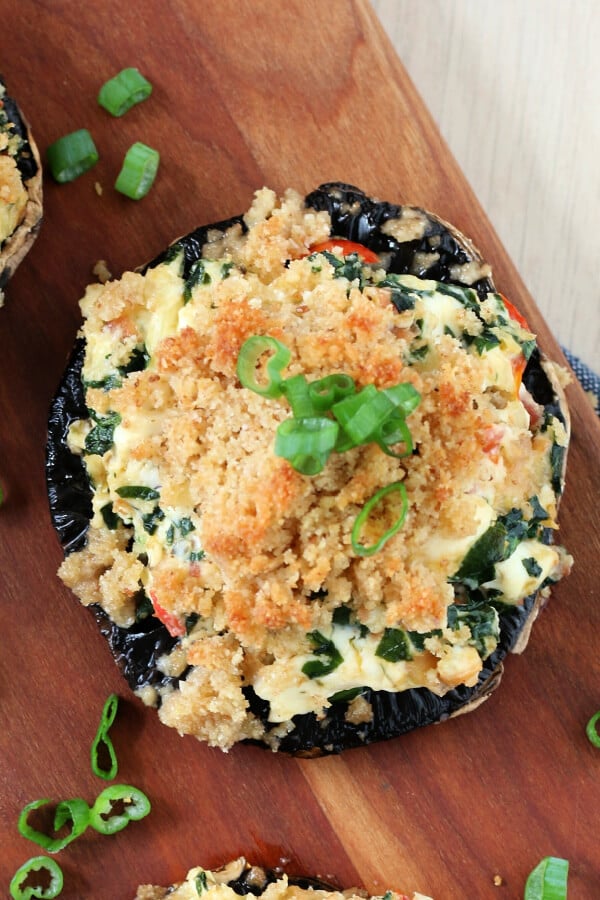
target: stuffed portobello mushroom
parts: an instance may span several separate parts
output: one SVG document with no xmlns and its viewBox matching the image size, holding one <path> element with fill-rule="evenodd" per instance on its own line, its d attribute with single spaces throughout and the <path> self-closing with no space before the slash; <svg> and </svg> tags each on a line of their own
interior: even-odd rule
<svg viewBox="0 0 600 900">
<path fill-rule="evenodd" d="M 6 92 L 4 81 L 0 78 L 0 306 L 3 301 L 3 291 L 9 279 L 35 240 L 42 219 L 42 171 L 38 151 L 29 126 L 14 100 Z"/>
<path fill-rule="evenodd" d="M 211 871 L 198 867 L 191 869 L 183 882 L 167 887 L 141 884 L 134 900 L 162 900 L 167 897 L 173 900 L 195 900 L 202 895 L 213 900 L 235 900 L 239 896 L 252 895 L 256 897 L 264 896 L 265 900 L 360 900 L 364 900 L 365 893 L 341 892 L 319 879 L 287 876 L 280 872 L 250 865 L 242 857 L 217 870 Z M 388 900 L 409 900 L 408 895 L 388 890 L 383 896 Z M 411 900 L 432 900 L 419 893 L 414 893 Z"/>
<path fill-rule="evenodd" d="M 473 708 L 498 684 L 506 654 L 524 649 L 532 622 L 553 584 L 569 570 L 570 556 L 553 542 L 570 432 L 560 370 L 542 355 L 525 319 L 493 285 L 490 267 L 459 231 L 422 209 L 373 200 L 351 185 L 324 184 L 305 198 L 290 190 L 281 198 L 263 188 L 245 215 L 195 230 L 143 269 L 88 288 L 81 302 L 84 324 L 51 409 L 46 476 L 52 517 L 66 554 L 59 576 L 94 614 L 131 688 L 170 726 L 225 750 L 242 740 L 296 755 L 318 755 L 385 739 Z"/>
</svg>

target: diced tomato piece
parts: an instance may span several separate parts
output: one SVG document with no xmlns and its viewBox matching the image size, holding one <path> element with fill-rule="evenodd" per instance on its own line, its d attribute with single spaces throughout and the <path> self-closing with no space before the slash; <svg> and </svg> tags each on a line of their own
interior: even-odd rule
<svg viewBox="0 0 600 900">
<path fill-rule="evenodd" d="M 154 609 L 154 613 L 166 628 L 169 633 L 172 637 L 180 637 L 186 634 L 185 626 L 181 619 L 174 614 L 164 609 L 158 602 L 155 592 L 150 591 L 150 596 Z"/>
<path fill-rule="evenodd" d="M 508 312 L 509 316 L 526 330 L 531 331 L 530 327 L 526 319 L 506 297 L 502 294 L 500 294 Z"/>
<path fill-rule="evenodd" d="M 481 432 L 478 436 L 478 440 L 484 453 L 486 453 L 494 463 L 498 462 L 500 453 L 500 449 L 505 430 L 503 426 L 497 425 L 490 425 Z"/>
<path fill-rule="evenodd" d="M 346 256 L 355 253 L 366 263 L 376 263 L 380 262 L 378 255 L 367 247 L 359 243 L 344 239 L 332 238 L 311 246 L 310 251 L 312 253 L 327 251 L 334 252 L 336 248 L 342 251 L 342 255 Z"/>
</svg>

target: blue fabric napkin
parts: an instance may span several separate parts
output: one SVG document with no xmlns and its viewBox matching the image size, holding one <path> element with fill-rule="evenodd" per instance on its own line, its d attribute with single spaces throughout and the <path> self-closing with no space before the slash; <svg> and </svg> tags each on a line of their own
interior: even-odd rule
<svg viewBox="0 0 600 900">
<path fill-rule="evenodd" d="M 581 384 L 585 391 L 590 392 L 595 398 L 595 409 L 600 417 L 600 377 L 582 361 L 575 355 L 562 346 L 563 352 L 572 368 L 574 373 Z"/>
</svg>

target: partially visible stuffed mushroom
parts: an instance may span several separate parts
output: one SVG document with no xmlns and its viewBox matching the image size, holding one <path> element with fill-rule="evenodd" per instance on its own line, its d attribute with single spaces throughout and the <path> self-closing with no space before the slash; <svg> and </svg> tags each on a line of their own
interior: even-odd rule
<svg viewBox="0 0 600 900">
<path fill-rule="evenodd" d="M 8 96 L 4 82 L 0 76 L 0 306 L 3 302 L 3 291 L 9 279 L 34 242 L 42 219 L 42 169 L 37 148 L 30 129 L 15 100 Z"/>
<path fill-rule="evenodd" d="M 183 882 L 166 888 L 152 885 L 141 885 L 134 900 L 160 900 L 167 897 L 177 900 L 193 900 L 208 893 L 216 900 L 236 900 L 237 896 L 252 895 L 256 897 L 263 896 L 269 900 L 358 900 L 365 897 L 365 892 L 348 891 L 341 892 L 319 879 L 287 876 L 280 872 L 251 865 L 242 856 L 218 870 L 210 871 L 197 867 L 190 870 Z M 388 890 L 384 896 L 390 900 L 409 900 L 408 895 Z M 424 895 L 415 893 L 412 900 L 432 900 Z"/>
</svg>

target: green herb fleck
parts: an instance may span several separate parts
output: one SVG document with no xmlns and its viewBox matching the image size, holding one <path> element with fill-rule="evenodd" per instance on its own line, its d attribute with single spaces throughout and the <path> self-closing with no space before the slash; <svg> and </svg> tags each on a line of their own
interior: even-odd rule
<svg viewBox="0 0 600 900">
<path fill-rule="evenodd" d="M 539 577 L 543 571 L 537 560 L 533 556 L 528 558 L 522 559 L 522 563 L 528 575 L 534 578 Z"/>
<path fill-rule="evenodd" d="M 312 653 L 324 659 L 310 660 L 305 663 L 302 668 L 302 672 L 310 678 L 322 677 L 332 672 L 343 662 L 343 658 L 332 640 L 325 638 L 319 631 L 314 631 L 308 634 L 309 639 L 313 645 Z"/>
<path fill-rule="evenodd" d="M 391 628 L 386 628 L 382 637 L 375 651 L 375 655 L 389 662 L 395 662 L 412 659 L 409 641 L 407 635 L 403 630 Z"/>
<path fill-rule="evenodd" d="M 90 415 L 96 423 L 87 435 L 84 442 L 85 452 L 90 455 L 97 455 L 102 456 L 112 447 L 114 440 L 114 431 L 116 427 L 121 421 L 121 415 L 113 411 L 107 416 L 103 418 L 97 417 L 95 413 L 90 410 Z"/>
<path fill-rule="evenodd" d="M 160 498 L 160 493 L 155 489 L 147 486 L 139 485 L 124 485 L 116 489 L 116 493 L 121 497 L 125 499 L 155 500 Z"/>
</svg>

